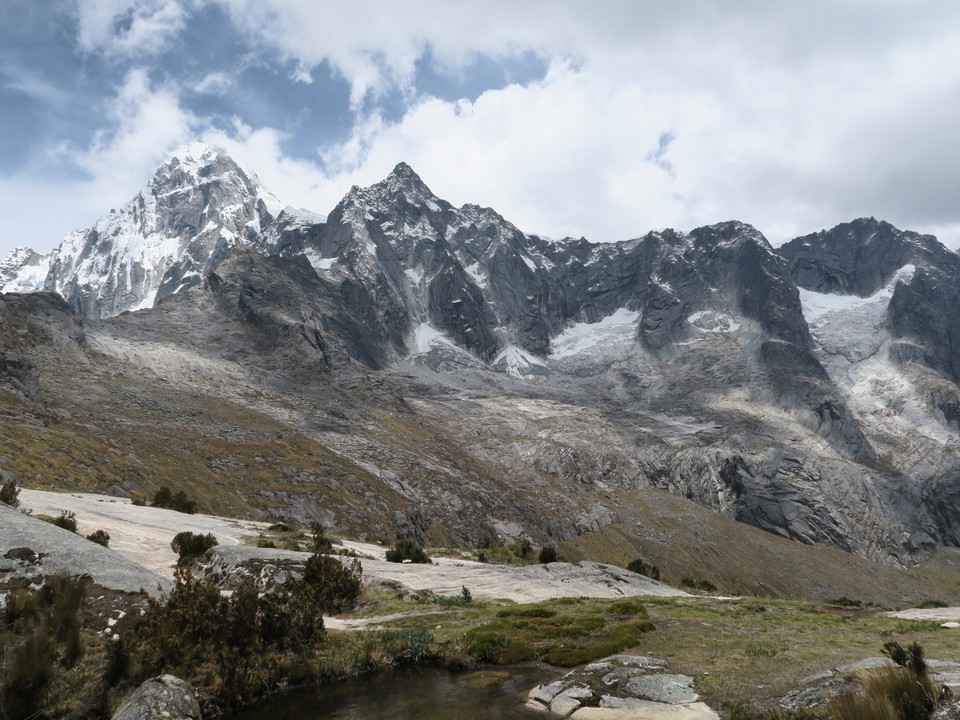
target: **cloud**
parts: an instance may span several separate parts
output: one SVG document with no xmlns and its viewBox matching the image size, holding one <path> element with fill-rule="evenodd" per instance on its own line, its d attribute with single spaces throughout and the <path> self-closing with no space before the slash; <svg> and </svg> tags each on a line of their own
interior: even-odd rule
<svg viewBox="0 0 960 720">
<path fill-rule="evenodd" d="M 196 93 L 214 95 L 222 95 L 235 85 L 234 79 L 219 71 L 207 73 L 199 82 L 194 83 L 192 90 Z"/>
<path fill-rule="evenodd" d="M 141 68 L 130 71 L 126 76 L 116 96 L 106 107 L 108 125 L 95 133 L 88 147 L 80 148 L 70 145 L 59 146 L 58 153 L 61 158 L 76 167 L 86 171 L 99 192 L 104 192 L 107 197 L 129 199 L 163 160 L 171 148 L 193 139 L 200 126 L 199 119 L 181 106 L 178 87 L 171 85 L 155 87 L 150 81 L 147 71 Z"/>
<path fill-rule="evenodd" d="M 351 185 L 377 182 L 400 160 L 409 161 L 437 193 L 456 203 L 477 202 L 493 206 L 525 231 L 616 241 L 663 225 L 686 229 L 732 217 L 753 223 L 775 242 L 863 215 L 874 215 L 906 228 L 938 229 L 959 239 L 960 213 L 952 190 L 960 183 L 960 70 L 955 51 L 960 5 L 944 0 L 922 0 L 918 6 L 894 0 L 812 0 L 802 5 L 743 0 L 722 4 L 701 0 L 670 4 L 601 0 L 587 11 L 575 0 L 438 3 L 432 1 L 321 3 L 305 0 L 106 0 L 78 4 L 80 47 L 135 64 L 106 108 L 104 126 L 89 144 L 68 147 L 59 157 L 87 173 L 90 203 L 100 194 L 96 215 L 132 196 L 174 144 L 200 136 L 224 145 L 284 201 L 326 214 Z M 321 74 L 341 75 L 351 86 L 352 129 L 346 139 L 307 140 L 296 123 L 259 126 L 236 105 L 197 104 L 181 87 L 209 95 L 242 89 L 243 76 L 215 65 L 191 78 L 158 83 L 150 55 L 169 45 L 192 13 L 203 6 L 223 9 L 245 41 L 244 62 L 281 64 L 286 78 L 322 92 Z M 454 78 L 479 57 L 508 65 L 525 54 L 541 58 L 548 72 L 534 81 L 472 94 L 473 100 L 450 101 L 426 95 L 418 85 L 424 62 Z M 231 126 L 202 115 L 213 110 L 239 114 Z"/>
<path fill-rule="evenodd" d="M 79 47 L 86 52 L 98 51 L 121 57 L 146 56 L 160 52 L 183 27 L 189 13 L 190 0 L 76 0 L 76 12 L 78 25 L 77 40 Z"/>
</svg>

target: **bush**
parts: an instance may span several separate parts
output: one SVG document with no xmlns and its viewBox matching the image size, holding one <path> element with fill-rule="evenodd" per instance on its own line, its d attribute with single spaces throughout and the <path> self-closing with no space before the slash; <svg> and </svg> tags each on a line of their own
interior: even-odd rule
<svg viewBox="0 0 960 720">
<path fill-rule="evenodd" d="M 310 527 L 312 538 L 312 545 L 311 549 L 314 554 L 329 554 L 333 552 L 333 548 L 332 541 L 326 537 L 324 528 L 318 521 L 312 521 Z"/>
<path fill-rule="evenodd" d="M 92 542 L 96 543 L 105 547 L 109 547 L 110 535 L 105 530 L 99 529 L 87 536 L 86 539 Z"/>
<path fill-rule="evenodd" d="M 430 559 L 419 545 L 412 540 L 406 539 L 398 541 L 393 549 L 386 552 L 386 560 L 390 562 L 399 563 L 406 561 L 414 563 L 427 564 L 431 563 Z"/>
<path fill-rule="evenodd" d="M 154 507 L 169 509 L 186 514 L 195 514 L 197 511 L 197 504 L 182 491 L 174 493 L 166 486 L 162 486 L 155 494 L 151 504 Z"/>
<path fill-rule="evenodd" d="M 546 546 L 541 549 L 538 558 L 538 562 L 541 564 L 549 564 L 557 561 L 557 551 L 551 546 Z"/>
<path fill-rule="evenodd" d="M 356 558 L 346 565 L 336 558 L 315 553 L 305 563 L 303 576 L 301 581 L 306 591 L 311 593 L 314 601 L 325 611 L 332 614 L 337 614 L 353 607 L 361 591 L 362 566 Z"/>
<path fill-rule="evenodd" d="M 20 491 L 13 480 L 11 480 L 4 483 L 0 487 L 0 502 L 14 508 L 18 507 L 20 503 L 18 495 Z"/>
<path fill-rule="evenodd" d="M 60 515 L 52 520 L 52 524 L 75 533 L 77 532 L 77 525 L 75 512 L 63 510 Z"/>
<path fill-rule="evenodd" d="M 6 625 L 3 629 L 23 639 L 5 648 L 3 653 L 5 662 L 0 667 L 0 717 L 15 719 L 40 717 L 43 702 L 48 685 L 56 675 L 58 658 L 64 666 L 70 667 L 81 657 L 83 650 L 80 634 L 79 612 L 85 600 L 87 577 L 50 576 L 39 590 L 17 590 L 8 596 L 4 612 Z"/>
<path fill-rule="evenodd" d="M 707 592 L 716 592 L 717 588 L 711 581 L 696 579 L 688 577 L 681 578 L 681 586 L 696 590 Z"/>
<path fill-rule="evenodd" d="M 217 540 L 211 533 L 201 534 L 185 531 L 177 534 L 173 539 L 171 543 L 171 547 L 178 555 L 178 563 L 183 563 L 201 555 L 214 546 L 219 545 Z"/>
<path fill-rule="evenodd" d="M 872 671 L 863 671 L 858 674 L 860 687 L 849 691 L 835 698 L 830 705 L 830 717 L 836 720 L 870 720 L 874 718 L 886 720 L 929 720 L 947 696 L 948 690 L 931 679 L 928 674 L 922 646 L 915 642 L 906 648 L 893 641 L 883 645 L 883 652 L 893 661 L 894 665 Z"/>
<path fill-rule="evenodd" d="M 649 565 L 640 558 L 637 558 L 629 562 L 626 569 L 630 571 L 650 578 L 659 582 L 661 576 L 659 568 L 657 566 Z"/>
<path fill-rule="evenodd" d="M 470 607 L 473 603 L 472 594 L 466 586 L 462 586 L 461 594 L 457 596 L 437 596 L 434 600 L 435 604 L 443 606 L 458 607 Z"/>
</svg>

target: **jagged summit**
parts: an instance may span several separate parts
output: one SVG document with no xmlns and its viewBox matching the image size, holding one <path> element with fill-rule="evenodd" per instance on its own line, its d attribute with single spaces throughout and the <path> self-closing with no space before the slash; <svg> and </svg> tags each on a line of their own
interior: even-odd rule
<svg viewBox="0 0 960 720">
<path fill-rule="evenodd" d="M 810 291 L 853 295 L 868 297 L 887 285 L 900 269 L 907 264 L 955 268 L 960 269 L 960 258 L 940 243 L 935 237 L 910 231 L 901 231 L 890 223 L 870 218 L 861 218 L 791 240 L 776 251 L 784 258 L 797 285 Z"/>
<path fill-rule="evenodd" d="M 71 232 L 46 260 L 22 262 L 5 276 L 0 275 L 0 287 L 58 292 L 78 313 L 103 319 L 125 311 L 151 307 L 157 299 L 196 284 L 231 245 L 243 242 L 266 252 L 272 239 L 264 230 L 280 213 L 284 206 L 220 148 L 196 142 L 176 149 L 129 203 L 102 216 L 92 228 Z"/>
</svg>

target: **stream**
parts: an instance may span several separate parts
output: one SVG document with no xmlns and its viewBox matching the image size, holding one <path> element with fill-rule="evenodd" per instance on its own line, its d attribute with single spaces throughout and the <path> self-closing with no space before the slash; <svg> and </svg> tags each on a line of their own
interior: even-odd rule
<svg viewBox="0 0 960 720">
<path fill-rule="evenodd" d="M 544 714 L 525 709 L 523 704 L 530 689 L 537 684 L 555 678 L 557 673 L 535 668 L 513 668 L 509 670 L 492 669 L 467 672 L 455 672 L 439 669 L 399 670 L 341 682 L 321 687 L 294 691 L 259 703 L 234 716 L 232 720 L 523 720 L 533 718 L 544 719 Z"/>
</svg>

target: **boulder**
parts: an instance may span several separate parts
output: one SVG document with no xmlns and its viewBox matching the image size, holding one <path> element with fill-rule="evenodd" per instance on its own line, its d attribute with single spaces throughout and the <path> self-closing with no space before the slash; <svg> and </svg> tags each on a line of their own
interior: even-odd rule
<svg viewBox="0 0 960 720">
<path fill-rule="evenodd" d="M 112 717 L 112 720 L 200 720 L 201 716 L 200 708 L 194 693 L 186 682 L 172 675 L 162 675 L 146 681 L 125 699 Z"/>
</svg>

